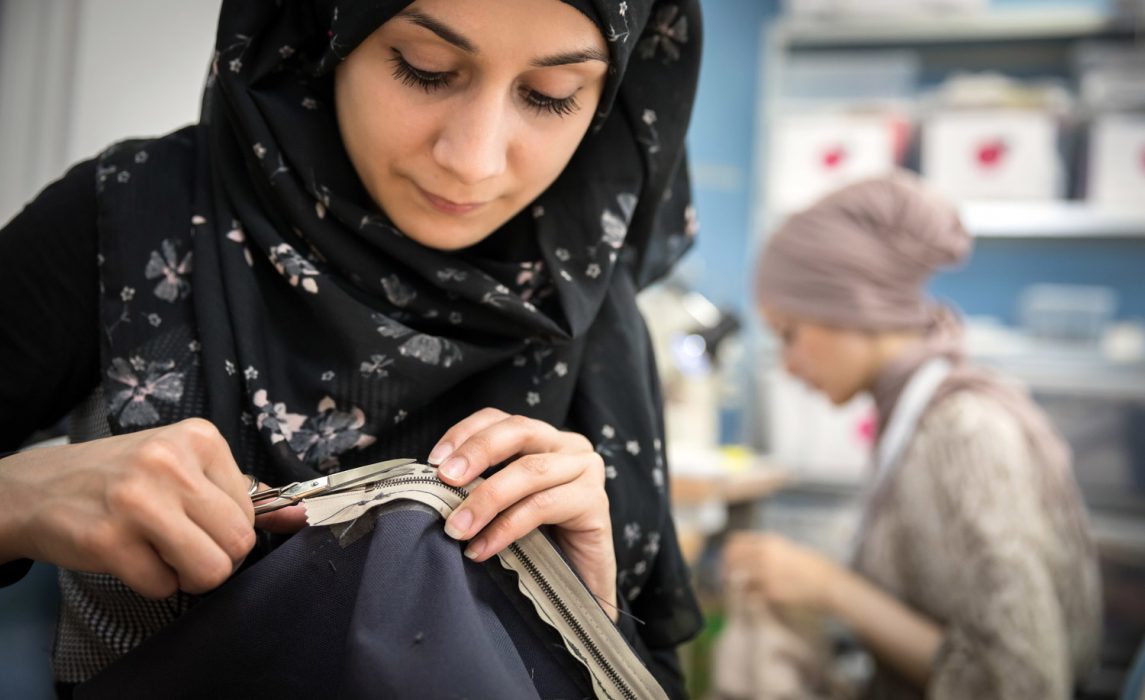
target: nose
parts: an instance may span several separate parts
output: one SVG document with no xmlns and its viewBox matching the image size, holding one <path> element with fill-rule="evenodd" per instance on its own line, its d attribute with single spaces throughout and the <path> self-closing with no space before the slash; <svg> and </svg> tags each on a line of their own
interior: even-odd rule
<svg viewBox="0 0 1145 700">
<path fill-rule="evenodd" d="M 509 122 L 511 117 L 504 99 L 494 90 L 485 90 L 476 94 L 448 117 L 433 146 L 433 156 L 436 163 L 466 185 L 473 185 L 505 173 L 507 165 L 511 126 Z"/>
</svg>

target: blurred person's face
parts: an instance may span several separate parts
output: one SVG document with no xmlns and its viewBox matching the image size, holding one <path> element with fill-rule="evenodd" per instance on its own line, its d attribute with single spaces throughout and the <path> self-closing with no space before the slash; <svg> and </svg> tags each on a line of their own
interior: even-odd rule
<svg viewBox="0 0 1145 700">
<path fill-rule="evenodd" d="M 782 342 L 784 364 L 787 371 L 814 389 L 823 393 L 836 405 L 842 405 L 859 393 L 871 387 L 884 361 L 877 335 L 867 332 L 833 327 L 796 317 L 768 307 L 762 307 L 762 314 L 773 331 Z"/>
<path fill-rule="evenodd" d="M 559 176 L 586 133 L 598 105 L 608 68 L 608 45 L 595 24 L 576 9 L 558 0 L 418 0 L 376 30 L 336 69 L 335 98 L 340 132 L 351 160 L 367 191 L 400 231 L 425 246 L 453 251 L 481 241 L 538 197 Z"/>
</svg>

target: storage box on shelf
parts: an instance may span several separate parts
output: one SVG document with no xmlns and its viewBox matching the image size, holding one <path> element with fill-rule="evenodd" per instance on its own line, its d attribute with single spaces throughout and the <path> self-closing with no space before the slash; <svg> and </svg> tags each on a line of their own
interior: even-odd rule
<svg viewBox="0 0 1145 700">
<path fill-rule="evenodd" d="M 1086 199 L 1097 207 L 1112 209 L 1145 209 L 1145 113 L 1136 114 L 1110 113 L 1096 117 L 1090 131 Z"/>
<path fill-rule="evenodd" d="M 900 140 L 901 122 L 887 115 L 855 115 L 845 114 L 793 115 L 781 117 L 775 128 L 768 177 L 771 207 L 778 213 L 787 214 L 805 207 L 833 190 L 861 179 L 882 174 L 892 169 L 896 162 L 896 143 Z"/>
<path fill-rule="evenodd" d="M 1062 195 L 1062 169 L 1057 149 L 1057 125 L 1052 115 L 1042 110 L 989 109 L 979 110 L 940 111 L 927 118 L 922 129 L 922 174 L 932 185 L 954 199 L 1050 200 Z"/>
</svg>

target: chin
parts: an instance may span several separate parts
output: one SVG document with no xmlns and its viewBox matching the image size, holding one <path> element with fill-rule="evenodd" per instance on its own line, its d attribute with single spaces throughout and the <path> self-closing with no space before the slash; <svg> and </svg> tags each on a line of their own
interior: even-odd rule
<svg viewBox="0 0 1145 700">
<path fill-rule="evenodd" d="M 837 407 L 842 407 L 851 401 L 855 396 L 858 393 L 854 391 L 831 391 L 829 392 L 824 392 L 833 405 Z"/>
<path fill-rule="evenodd" d="M 475 245 L 490 235 L 491 231 L 486 231 L 484 227 L 475 225 L 469 226 L 459 225 L 455 222 L 444 222 L 436 226 L 420 220 L 418 225 L 402 229 L 399 223 L 398 228 L 404 232 L 407 237 L 429 248 L 450 252 L 460 250 Z"/>
</svg>

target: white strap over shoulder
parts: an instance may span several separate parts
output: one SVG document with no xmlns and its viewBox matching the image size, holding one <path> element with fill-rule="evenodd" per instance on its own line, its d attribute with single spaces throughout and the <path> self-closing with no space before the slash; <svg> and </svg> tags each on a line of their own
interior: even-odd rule
<svg viewBox="0 0 1145 700">
<path fill-rule="evenodd" d="M 936 357 L 927 361 L 913 374 L 899 397 L 889 422 L 883 431 L 875 452 L 874 461 L 875 471 L 873 483 L 867 488 L 865 502 L 859 525 L 851 542 L 848 560 L 854 563 L 857 559 L 860 543 L 865 536 L 871 515 L 871 504 L 898 468 L 904 451 L 914 433 L 922 416 L 937 390 L 952 372 L 952 363 L 945 357 Z"/>
<path fill-rule="evenodd" d="M 876 470 L 876 485 L 887 478 L 897 463 L 911 436 L 914 432 L 923 413 L 938 388 L 950 374 L 952 366 L 948 358 L 936 357 L 926 362 L 914 373 L 900 396 L 890 420 L 877 446 L 875 458 Z"/>
</svg>

